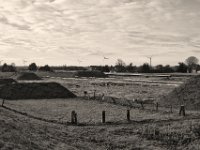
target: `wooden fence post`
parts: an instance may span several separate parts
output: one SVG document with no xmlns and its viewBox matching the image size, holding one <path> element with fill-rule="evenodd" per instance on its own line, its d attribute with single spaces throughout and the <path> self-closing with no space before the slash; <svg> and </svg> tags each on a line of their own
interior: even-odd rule
<svg viewBox="0 0 200 150">
<path fill-rule="evenodd" d="M 105 98 L 105 94 L 103 92 L 102 96 L 102 100 L 106 99 Z"/>
<path fill-rule="evenodd" d="M 74 122 L 76 125 L 78 121 L 77 120 L 77 113 L 75 111 L 74 118 Z"/>
<path fill-rule="evenodd" d="M 173 110 L 171 109 L 173 109 L 171 104 L 170 106 L 170 113 L 173 113 Z"/>
<path fill-rule="evenodd" d="M 158 108 L 159 106 L 157 101 L 156 106 L 156 110 L 158 113 Z"/>
<path fill-rule="evenodd" d="M 2 107 L 4 107 L 5 98 L 4 100 L 3 98 L 2 103 Z"/>
<path fill-rule="evenodd" d="M 72 111 L 71 114 L 71 123 L 73 124 L 77 124 L 77 113 L 74 111 Z"/>
<path fill-rule="evenodd" d="M 181 105 L 179 113 L 179 115 L 181 115 L 185 116 L 186 115 L 185 112 L 185 106 L 183 105 Z"/>
<path fill-rule="evenodd" d="M 128 121 L 132 120 L 130 118 L 130 110 L 128 108 L 127 113 L 127 121 Z"/>
<path fill-rule="evenodd" d="M 142 100 L 140 103 L 141 104 L 141 108 L 144 109 L 144 104 Z"/>
<path fill-rule="evenodd" d="M 94 90 L 94 101 L 96 98 L 96 90 Z"/>
<path fill-rule="evenodd" d="M 102 111 L 102 123 L 103 123 L 107 122 L 105 120 L 106 115 L 105 117 L 105 111 Z"/>
<path fill-rule="evenodd" d="M 86 99 L 87 95 L 87 91 L 84 91 L 84 96 Z"/>
</svg>

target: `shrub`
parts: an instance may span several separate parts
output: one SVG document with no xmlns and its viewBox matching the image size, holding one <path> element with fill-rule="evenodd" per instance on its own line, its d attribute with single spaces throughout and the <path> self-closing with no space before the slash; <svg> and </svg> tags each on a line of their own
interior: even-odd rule
<svg viewBox="0 0 200 150">
<path fill-rule="evenodd" d="M 37 71 L 37 65 L 35 63 L 31 63 L 28 68 L 30 71 Z"/>
<path fill-rule="evenodd" d="M 39 68 L 39 71 L 47 71 L 52 72 L 53 71 L 50 66 L 46 65 L 44 66 Z"/>
</svg>

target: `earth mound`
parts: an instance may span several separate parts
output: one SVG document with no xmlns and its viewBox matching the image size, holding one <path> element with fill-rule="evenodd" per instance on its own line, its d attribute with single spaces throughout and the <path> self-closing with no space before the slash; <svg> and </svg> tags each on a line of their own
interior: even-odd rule
<svg viewBox="0 0 200 150">
<path fill-rule="evenodd" d="M 80 77 L 93 77 L 100 78 L 104 78 L 109 77 L 107 75 L 100 71 L 77 71 L 79 72 L 75 73 L 75 76 Z"/>
<path fill-rule="evenodd" d="M 24 73 L 17 78 L 19 80 L 43 80 L 41 78 L 34 73 Z"/>
<path fill-rule="evenodd" d="M 5 79 L 0 79 L 0 85 L 4 85 L 9 84 L 17 83 L 14 79 L 10 78 L 3 78 Z"/>
<path fill-rule="evenodd" d="M 182 105 L 184 104 L 188 109 L 193 109 L 200 110 L 200 76 L 198 75 L 199 76 L 192 77 L 185 82 L 185 83 L 180 86 L 176 88 L 170 93 L 165 97 L 164 98 L 162 101 L 164 104 L 167 104 L 175 106 Z"/>
<path fill-rule="evenodd" d="M 57 83 L 52 82 L 50 83 L 19 83 L 7 85 L 3 86 L 0 90 L 0 97 L 4 99 L 14 100 L 21 99 L 45 99 L 64 98 L 73 98 L 77 97 L 70 91 L 61 85 Z"/>
</svg>

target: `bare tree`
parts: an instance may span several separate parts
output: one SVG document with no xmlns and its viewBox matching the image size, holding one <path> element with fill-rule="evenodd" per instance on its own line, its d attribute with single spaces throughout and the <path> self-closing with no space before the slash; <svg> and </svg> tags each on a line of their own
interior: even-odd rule
<svg viewBox="0 0 200 150">
<path fill-rule="evenodd" d="M 118 59 L 115 66 L 118 73 L 119 72 L 124 72 L 126 70 L 126 66 L 125 62 L 121 59 Z"/>
<path fill-rule="evenodd" d="M 185 61 L 188 66 L 189 72 L 191 73 L 193 69 L 197 70 L 198 62 L 199 64 L 199 59 L 194 56 L 189 56 L 191 57 L 188 57 Z"/>
</svg>

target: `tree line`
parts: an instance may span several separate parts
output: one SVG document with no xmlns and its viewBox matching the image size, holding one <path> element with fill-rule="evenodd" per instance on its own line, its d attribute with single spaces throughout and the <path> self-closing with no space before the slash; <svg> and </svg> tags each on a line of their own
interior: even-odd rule
<svg viewBox="0 0 200 150">
<path fill-rule="evenodd" d="M 103 66 L 91 66 L 92 70 L 98 70 L 104 72 L 108 72 L 112 71 L 121 72 L 138 73 L 171 73 L 176 72 L 185 73 L 189 72 L 187 73 L 198 72 L 196 71 L 200 70 L 200 67 L 198 58 L 194 57 L 195 56 L 190 56 L 184 61 L 186 62 L 180 62 L 176 65 L 175 66 L 165 65 L 160 64 L 155 66 L 150 66 L 150 64 L 146 63 L 143 64 L 139 66 L 133 65 L 133 63 L 131 63 L 127 65 L 126 64 L 122 59 L 118 59 L 115 65 L 116 66 L 107 66 L 109 65 Z"/>
<path fill-rule="evenodd" d="M 119 72 L 138 73 L 171 73 L 176 72 L 185 73 L 198 72 L 196 71 L 200 70 L 199 59 L 194 56 L 190 56 L 184 61 L 186 62 L 180 62 L 176 65 L 175 66 L 165 65 L 160 64 L 155 66 L 150 66 L 150 64 L 146 63 L 143 64 L 139 66 L 133 65 L 133 63 L 131 63 L 127 65 L 126 64 L 122 59 L 118 59 L 115 65 L 107 66 L 109 65 L 101 66 L 91 66 L 89 67 L 93 70 L 97 70 L 103 72 L 113 72 L 111 71 Z M 87 67 L 73 66 L 69 66 L 63 65 L 65 66 L 52 66 L 46 65 L 38 67 L 36 64 L 37 63 L 32 63 L 28 66 L 28 70 L 33 71 L 49 71 L 51 72 L 55 70 L 75 71 L 76 70 L 86 70 L 89 68 Z M 9 65 L 5 63 L 0 67 L 0 70 L 3 72 L 16 72 L 17 70 L 17 68 L 13 62 L 11 65 Z"/>
<path fill-rule="evenodd" d="M 35 64 L 37 63 L 32 63 L 28 66 L 28 70 L 33 71 L 38 71 L 36 70 L 43 71 L 48 71 L 52 72 L 54 70 L 48 65 L 46 65 L 39 67 Z M 16 72 L 17 70 L 17 68 L 13 62 L 11 65 L 9 65 L 6 63 L 4 63 L 0 68 L 1 71 L 4 72 Z"/>
</svg>

